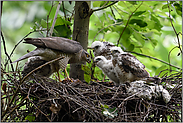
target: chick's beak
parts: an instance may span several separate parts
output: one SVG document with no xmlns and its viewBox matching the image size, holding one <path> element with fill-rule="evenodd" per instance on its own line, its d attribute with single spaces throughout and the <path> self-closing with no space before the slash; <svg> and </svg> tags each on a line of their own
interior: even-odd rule
<svg viewBox="0 0 183 123">
<path fill-rule="evenodd" d="M 90 56 L 88 59 L 87 57 L 87 62 L 90 63 L 91 61 Z"/>
<path fill-rule="evenodd" d="M 99 61 L 97 59 L 92 62 L 95 64 Z"/>
</svg>

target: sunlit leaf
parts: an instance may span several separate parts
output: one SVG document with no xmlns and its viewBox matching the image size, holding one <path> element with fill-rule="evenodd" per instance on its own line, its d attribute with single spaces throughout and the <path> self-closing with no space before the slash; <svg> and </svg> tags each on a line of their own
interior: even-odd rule
<svg viewBox="0 0 183 123">
<path fill-rule="evenodd" d="M 162 9 L 164 9 L 168 8 L 168 4 L 166 4 L 162 6 Z"/>
<path fill-rule="evenodd" d="M 25 117 L 25 120 L 29 120 L 27 121 L 32 122 L 35 120 L 35 115 L 34 117 L 33 113 L 30 114 Z"/>
<path fill-rule="evenodd" d="M 161 77 L 168 72 L 168 70 L 167 72 L 168 66 L 166 65 L 162 65 L 162 66 L 158 68 L 155 72 L 155 75 L 159 75 L 159 77 Z M 161 73 L 160 74 L 160 72 L 161 72 Z"/>
<path fill-rule="evenodd" d="M 131 19 L 129 23 L 130 24 L 135 24 L 135 23 L 141 27 L 146 27 L 147 25 L 147 23 L 142 20 L 138 19 Z"/>
<path fill-rule="evenodd" d="M 151 18 L 155 23 L 154 27 L 156 30 L 161 31 L 162 26 L 163 27 L 160 22 L 155 16 L 151 14 Z"/>
<path fill-rule="evenodd" d="M 133 5 L 136 5 L 137 3 L 137 1 L 126 1 Z"/>
<path fill-rule="evenodd" d="M 139 11 L 137 12 L 136 12 L 132 15 L 134 16 L 138 16 L 146 12 L 147 11 Z"/>
<path fill-rule="evenodd" d="M 174 5 L 176 9 L 177 14 L 181 16 L 182 16 L 182 6 L 180 4 L 176 3 Z"/>
</svg>

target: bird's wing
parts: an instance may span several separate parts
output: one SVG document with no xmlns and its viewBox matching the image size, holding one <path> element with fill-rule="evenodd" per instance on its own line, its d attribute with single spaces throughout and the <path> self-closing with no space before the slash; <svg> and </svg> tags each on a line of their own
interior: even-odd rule
<svg viewBox="0 0 183 123">
<path fill-rule="evenodd" d="M 29 63 L 28 61 L 24 66 L 24 68 L 22 72 L 22 75 L 25 76 L 30 72 L 40 66 L 46 63 L 47 61 L 40 59 L 36 59 L 36 57 L 31 57 L 31 59 L 29 59 Z M 51 66 L 52 65 L 48 64 L 39 69 L 34 72 L 37 74 L 43 76 L 47 76 L 48 77 L 52 74 L 51 70 Z"/>
<path fill-rule="evenodd" d="M 126 72 L 130 72 L 134 75 L 138 77 L 148 77 L 149 75 L 149 73 L 144 69 L 145 67 L 136 57 L 131 54 L 127 53 L 123 54 L 120 54 L 118 57 L 118 63 L 119 67 L 120 67 L 126 71 Z"/>
<path fill-rule="evenodd" d="M 31 44 L 37 47 L 48 48 L 61 51 L 68 53 L 75 53 L 81 50 L 82 49 L 83 49 L 79 42 L 71 40 L 66 38 L 58 37 L 46 37 L 44 38 L 27 38 L 23 40 L 25 40 L 24 44 L 25 43 Z"/>
<path fill-rule="evenodd" d="M 59 56 L 64 56 L 64 58 L 60 60 L 59 61 L 59 66 L 62 71 L 66 68 L 69 61 L 71 57 L 71 56 L 66 54 L 63 54 Z"/>
<path fill-rule="evenodd" d="M 36 49 L 24 55 L 18 59 L 11 63 L 14 63 L 25 59 L 33 56 L 36 56 L 44 52 L 44 49 L 42 48 L 36 48 Z"/>
</svg>

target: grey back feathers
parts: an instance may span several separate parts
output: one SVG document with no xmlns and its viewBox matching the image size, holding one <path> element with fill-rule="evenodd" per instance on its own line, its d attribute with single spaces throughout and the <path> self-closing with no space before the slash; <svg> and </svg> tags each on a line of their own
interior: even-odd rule
<svg viewBox="0 0 183 123">
<path fill-rule="evenodd" d="M 27 38 L 23 40 L 25 40 L 24 44 L 25 43 L 31 44 L 37 47 L 46 48 L 47 48 L 60 51 L 68 53 L 76 53 L 82 49 L 83 49 L 79 42 L 74 41 L 66 38 L 58 37 L 46 37 L 44 38 Z"/>
</svg>

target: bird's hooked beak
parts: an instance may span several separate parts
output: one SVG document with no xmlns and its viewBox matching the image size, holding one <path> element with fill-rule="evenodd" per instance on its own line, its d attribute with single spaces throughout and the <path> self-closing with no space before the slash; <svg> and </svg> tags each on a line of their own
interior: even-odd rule
<svg viewBox="0 0 183 123">
<path fill-rule="evenodd" d="M 96 64 L 99 60 L 100 59 L 94 59 L 93 63 Z"/>
</svg>

